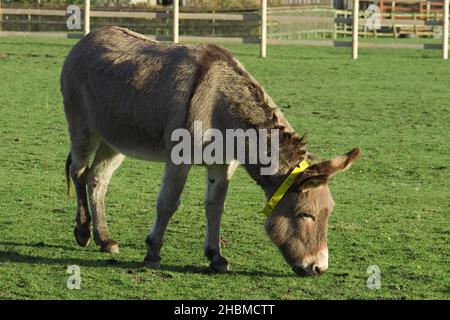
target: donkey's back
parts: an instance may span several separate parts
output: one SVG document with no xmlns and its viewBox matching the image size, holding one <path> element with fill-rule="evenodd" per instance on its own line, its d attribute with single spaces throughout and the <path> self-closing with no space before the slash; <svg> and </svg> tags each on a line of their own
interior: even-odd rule
<svg viewBox="0 0 450 320">
<path fill-rule="evenodd" d="M 162 157 L 166 154 L 170 140 L 170 133 L 176 128 L 184 126 L 189 102 L 194 90 L 199 70 L 198 55 L 207 46 L 190 46 L 158 43 L 131 31 L 117 27 L 105 27 L 93 31 L 76 44 L 65 61 L 61 76 L 61 88 L 63 95 L 66 115 L 73 144 L 80 144 L 82 149 L 95 149 L 95 145 L 100 141 L 125 154 L 145 159 Z"/>
</svg>

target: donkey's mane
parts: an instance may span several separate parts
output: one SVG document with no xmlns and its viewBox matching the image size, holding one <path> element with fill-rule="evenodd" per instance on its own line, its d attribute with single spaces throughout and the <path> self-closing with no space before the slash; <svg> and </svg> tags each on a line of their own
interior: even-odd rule
<svg viewBox="0 0 450 320">
<path fill-rule="evenodd" d="M 245 69 L 235 58 L 232 53 L 228 50 L 213 44 L 204 45 L 203 55 L 200 59 L 201 63 L 201 69 L 197 80 L 197 84 L 201 82 L 214 62 L 221 61 L 226 62 L 237 74 L 243 78 L 249 90 L 259 105 L 264 111 L 266 120 L 260 124 L 262 128 L 269 129 L 279 129 L 280 141 L 286 149 L 284 152 L 287 159 L 291 159 L 295 160 L 304 158 L 306 154 L 306 148 L 307 142 L 303 136 L 299 136 L 289 125 L 282 115 L 280 110 L 275 104 L 262 87 Z"/>
</svg>

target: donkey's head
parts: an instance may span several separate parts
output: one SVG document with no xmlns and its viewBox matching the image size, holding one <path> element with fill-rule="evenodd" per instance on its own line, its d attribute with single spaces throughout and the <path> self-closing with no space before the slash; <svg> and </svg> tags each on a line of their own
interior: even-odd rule
<svg viewBox="0 0 450 320">
<path fill-rule="evenodd" d="M 269 216 L 265 225 L 266 231 L 273 242 L 277 245 L 285 259 L 289 263 L 296 274 L 304 276 L 311 275 L 321 275 L 328 267 L 328 258 L 327 235 L 328 218 L 333 209 L 334 203 L 328 185 L 328 178 L 349 168 L 360 155 L 360 149 L 356 148 L 345 155 L 313 165 L 300 175 Z"/>
</svg>

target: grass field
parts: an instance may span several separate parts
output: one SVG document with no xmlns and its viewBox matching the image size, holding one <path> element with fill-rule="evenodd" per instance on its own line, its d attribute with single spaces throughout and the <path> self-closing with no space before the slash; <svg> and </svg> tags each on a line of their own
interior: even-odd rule
<svg viewBox="0 0 450 320">
<path fill-rule="evenodd" d="M 144 269 L 142 261 L 146 251 L 144 239 L 153 222 L 155 202 L 162 174 L 162 164 L 127 159 L 114 176 L 106 202 L 109 225 L 113 236 L 120 243 L 121 253 L 117 255 L 102 254 L 94 244 L 84 249 L 77 246 L 73 237 L 75 199 L 65 196 L 64 163 L 69 144 L 59 87 L 59 74 L 64 58 L 75 42 L 71 40 L 36 38 L 5 38 L 0 41 L 0 299 L 192 299 L 196 298 L 211 299 L 409 299 L 450 298 L 449 268 L 450 154 L 450 64 L 439 59 L 440 51 L 371 49 L 361 50 L 359 61 L 350 61 L 350 48 L 326 48 L 283 46 L 270 47 L 268 60 L 258 59 L 258 45 L 227 45 L 275 100 L 293 126 L 301 133 L 307 133 L 310 150 L 324 160 L 359 146 L 363 149 L 363 156 L 349 171 L 335 177 L 330 184 L 336 206 L 329 223 L 330 268 L 326 274 L 318 278 L 297 278 L 264 233 L 261 210 L 264 204 L 264 194 L 240 167 L 231 184 L 223 221 L 224 254 L 230 261 L 231 272 L 227 274 L 210 274 L 203 252 L 204 226 L 203 196 L 204 192 L 204 168 L 198 167 L 192 169 L 180 207 L 170 224 L 162 251 L 162 271 Z M 376 264 L 381 268 L 381 290 L 371 290 L 366 287 L 367 267 Z M 66 289 L 68 265 L 79 265 L 81 269 L 81 290 Z"/>
</svg>

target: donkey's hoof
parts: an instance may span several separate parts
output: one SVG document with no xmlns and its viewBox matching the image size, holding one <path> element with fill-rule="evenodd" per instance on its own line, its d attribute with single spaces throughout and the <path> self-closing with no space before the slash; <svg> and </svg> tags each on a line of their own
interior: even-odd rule
<svg viewBox="0 0 450 320">
<path fill-rule="evenodd" d="M 100 251 L 103 252 L 114 254 L 120 253 L 119 252 L 119 247 L 117 241 L 110 239 L 112 240 L 108 240 L 102 245 L 101 246 Z"/>
<path fill-rule="evenodd" d="M 225 273 L 229 271 L 229 267 L 228 263 L 211 263 L 210 266 L 213 271 L 220 273 Z"/>
<path fill-rule="evenodd" d="M 144 259 L 144 263 L 146 267 L 153 269 L 159 269 L 161 268 L 161 264 L 160 263 L 161 259 L 157 259 L 145 257 Z"/>
<path fill-rule="evenodd" d="M 75 238 L 78 245 L 82 247 L 85 247 L 89 244 L 91 236 L 90 230 L 88 229 L 81 230 L 76 227 L 75 226 L 74 232 Z"/>
<path fill-rule="evenodd" d="M 215 272 L 224 273 L 228 271 L 229 269 L 228 261 L 224 258 L 224 257 L 220 256 L 212 261 L 211 260 L 210 266 Z"/>
</svg>

